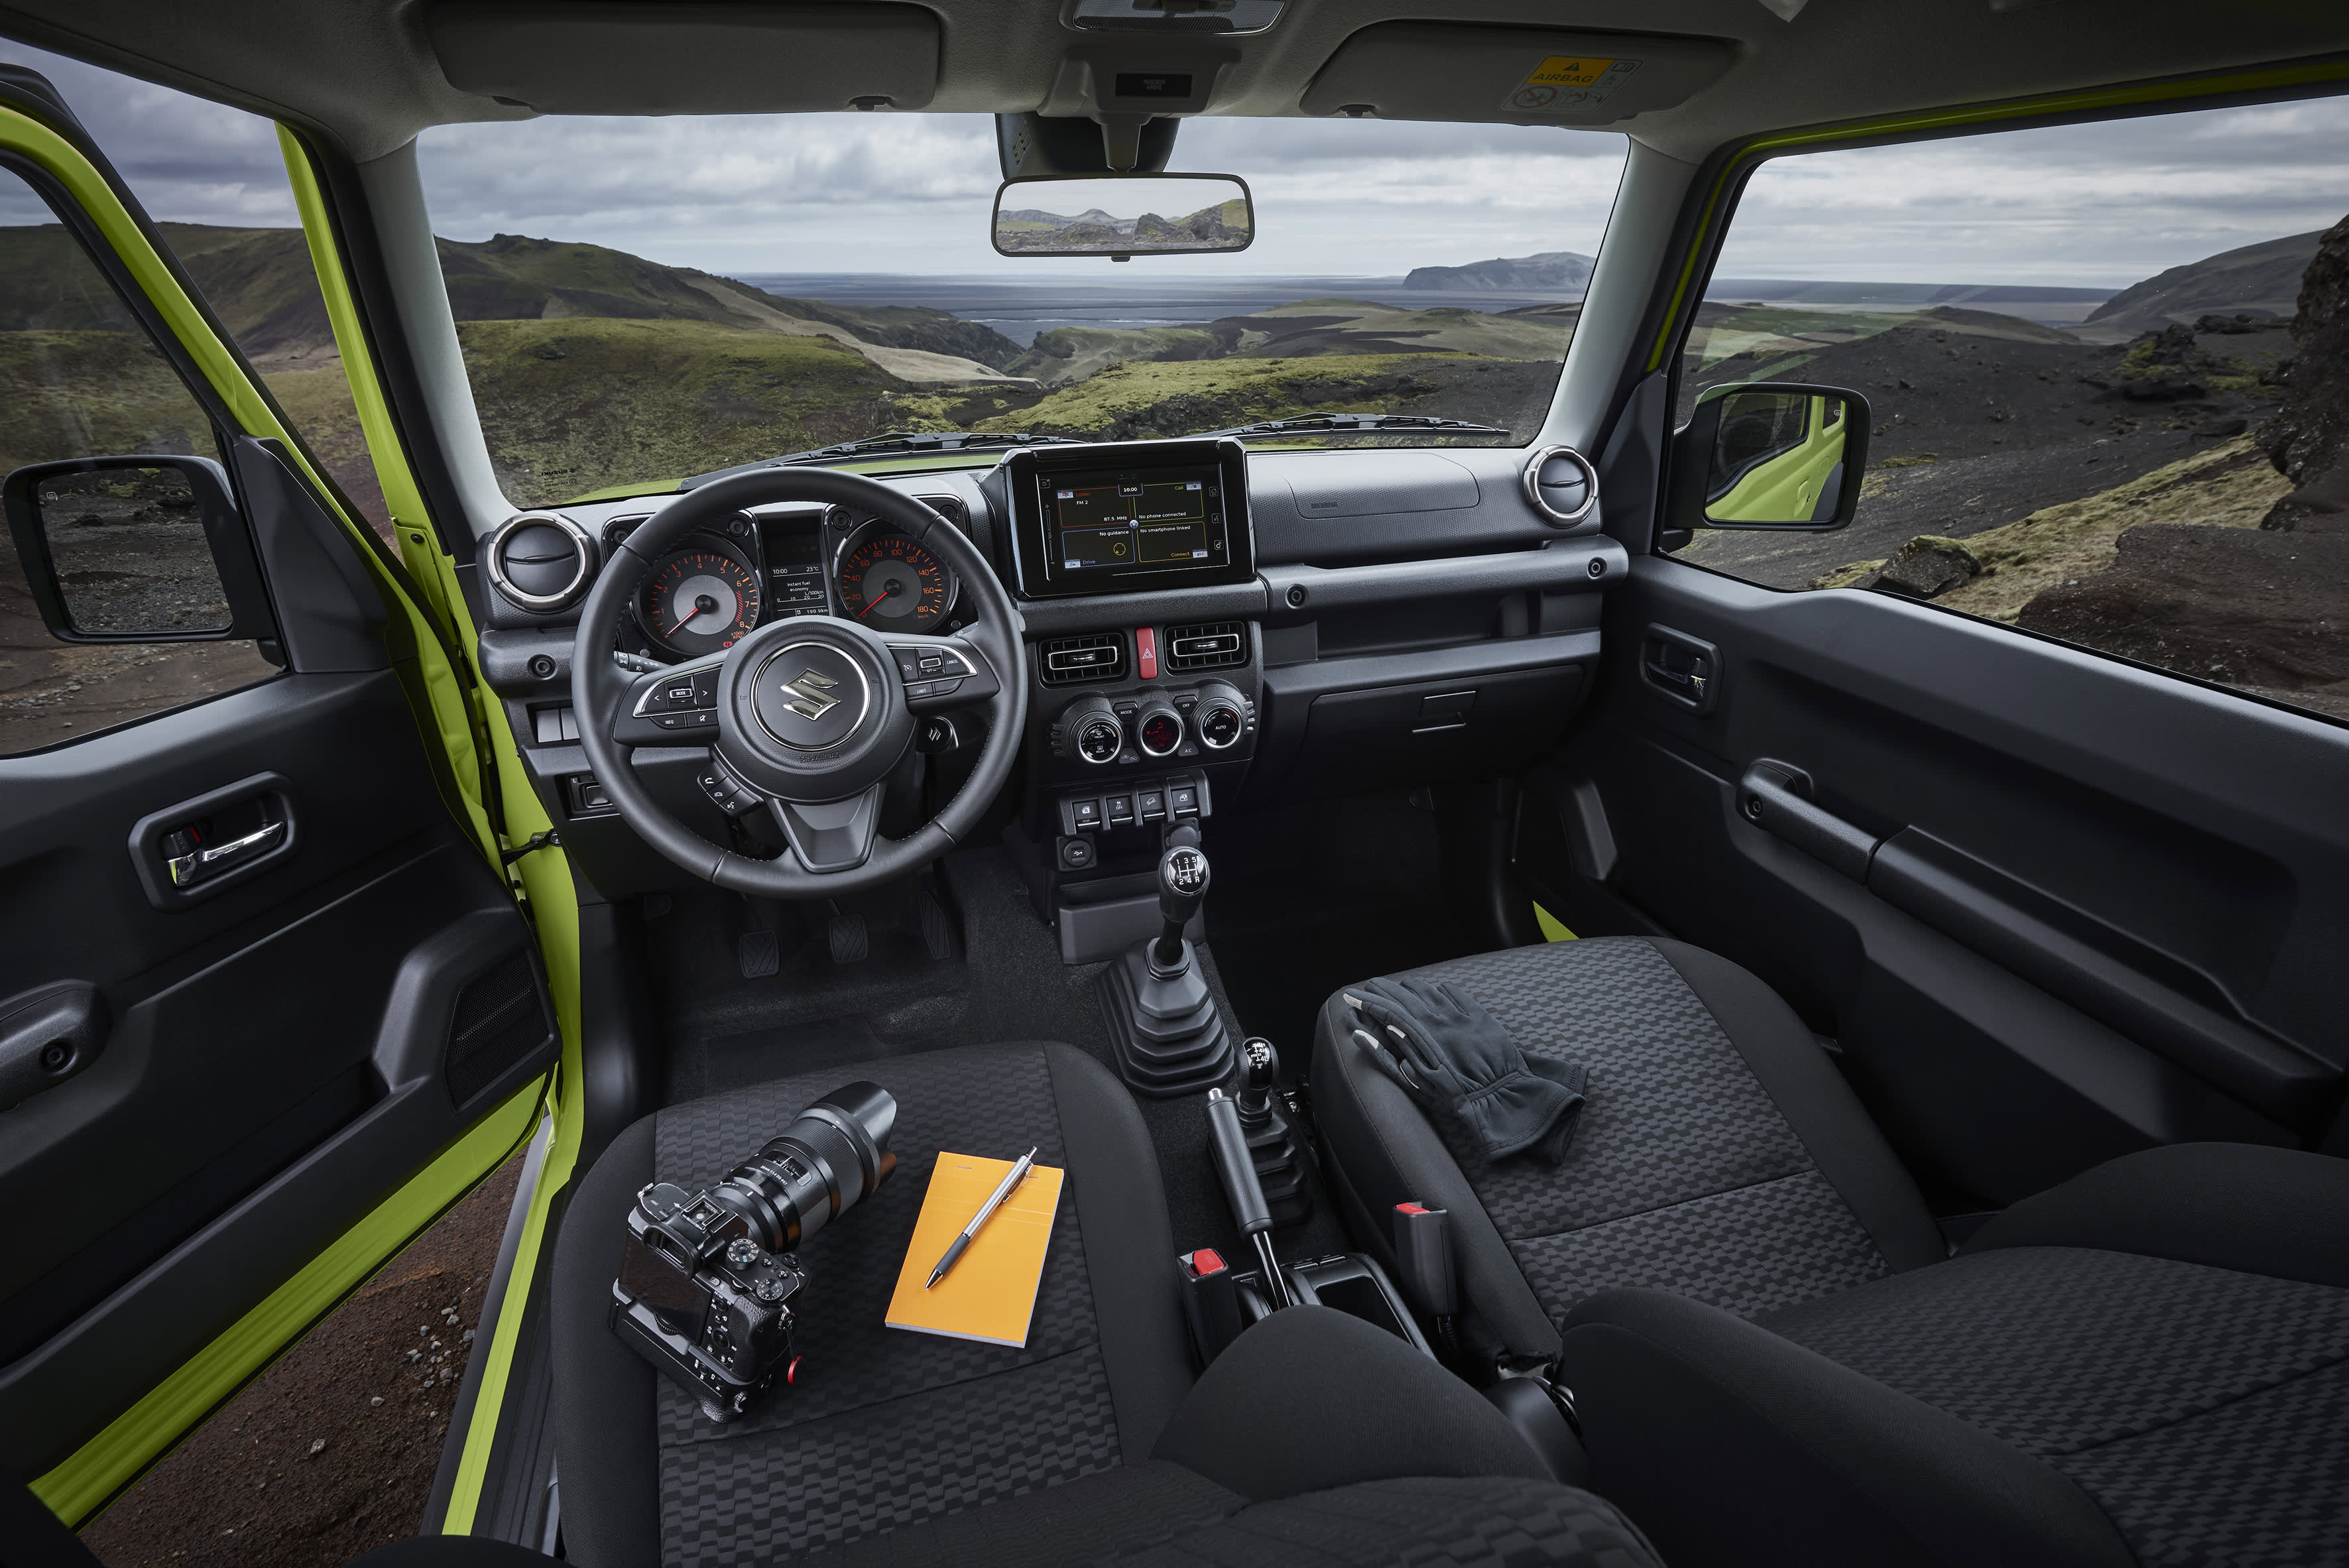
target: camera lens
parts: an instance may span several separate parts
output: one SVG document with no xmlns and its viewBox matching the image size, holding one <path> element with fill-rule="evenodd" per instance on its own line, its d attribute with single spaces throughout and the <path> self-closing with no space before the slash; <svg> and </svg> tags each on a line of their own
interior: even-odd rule
<svg viewBox="0 0 2349 1568">
<path fill-rule="evenodd" d="M 791 1252 L 872 1192 L 895 1170 L 895 1159 L 888 1145 L 897 1110 L 894 1098 L 878 1085 L 862 1081 L 846 1086 L 808 1107 L 781 1135 L 770 1141 L 709 1192 L 711 1200 L 743 1217 L 752 1236 L 769 1252 Z"/>
</svg>

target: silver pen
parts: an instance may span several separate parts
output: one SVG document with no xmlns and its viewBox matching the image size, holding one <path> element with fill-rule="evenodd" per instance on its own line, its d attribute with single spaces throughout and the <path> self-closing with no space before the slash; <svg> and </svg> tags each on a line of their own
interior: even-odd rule
<svg viewBox="0 0 2349 1568">
<path fill-rule="evenodd" d="M 1031 1171 L 1038 1148 L 1032 1147 L 1019 1160 L 958 1235 L 929 1275 L 924 1289 L 934 1287 L 961 1256 L 988 1218 Z"/>
</svg>

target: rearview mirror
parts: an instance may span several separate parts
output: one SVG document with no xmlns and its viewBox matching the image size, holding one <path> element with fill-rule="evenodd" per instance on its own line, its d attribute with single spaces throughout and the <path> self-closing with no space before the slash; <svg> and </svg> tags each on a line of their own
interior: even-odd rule
<svg viewBox="0 0 2349 1568">
<path fill-rule="evenodd" d="M 1252 198 L 1245 182 L 1234 176 L 1205 174 L 1036 176 L 1006 181 L 999 190 L 993 216 L 992 235 L 995 250 L 1008 256 L 1105 256 L 1121 263 L 1137 255 L 1216 253 L 1247 250 L 1254 237 Z"/>
<path fill-rule="evenodd" d="M 1689 423 L 1674 435 L 1669 527 L 1828 531 L 1848 525 L 1856 511 L 1868 436 L 1869 409 L 1866 398 L 1855 391 L 1803 384 L 1757 383 L 1713 387 L 1700 396 Z"/>
</svg>

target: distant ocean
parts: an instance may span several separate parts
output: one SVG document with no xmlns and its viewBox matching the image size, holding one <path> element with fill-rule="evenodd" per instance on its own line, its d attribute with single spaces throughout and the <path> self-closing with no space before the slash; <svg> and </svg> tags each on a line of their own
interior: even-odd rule
<svg viewBox="0 0 2349 1568">
<path fill-rule="evenodd" d="M 1241 275 L 1226 278 L 1190 276 L 1156 278 L 1132 263 L 1117 270 L 1133 274 L 1093 281 L 1067 273 L 1022 283 L 996 274 L 952 275 L 794 273 L 735 275 L 771 294 L 852 305 L 920 305 L 940 309 L 991 327 L 1025 346 L 1040 332 L 1065 325 L 1133 328 L 1196 323 L 1319 297 L 1341 297 L 1415 309 L 1446 306 L 1496 312 L 1535 304 L 1575 302 L 1580 291 L 1522 294 L 1479 290 L 1405 289 L 1401 276 Z M 1900 309 L 1942 304 L 1998 312 L 2059 326 L 2076 324 L 2116 291 L 2006 285 L 1716 279 L 1707 297 L 1834 310 Z"/>
</svg>

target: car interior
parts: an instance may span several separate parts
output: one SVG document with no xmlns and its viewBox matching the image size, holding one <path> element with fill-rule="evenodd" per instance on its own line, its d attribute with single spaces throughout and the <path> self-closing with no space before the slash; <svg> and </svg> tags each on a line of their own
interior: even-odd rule
<svg viewBox="0 0 2349 1568">
<path fill-rule="evenodd" d="M 221 619 L 180 622 L 268 678 L 0 761 L 0 1184 L 18 1222 L 0 1270 L 1 1563 L 95 1563 L 75 1532 L 513 1150 L 522 1167 L 469 1363 L 445 1390 L 426 1516 L 368 1562 L 655 1563 L 2305 1564 L 2349 1561 L 2348 729 L 2329 713 L 1890 592 L 1786 592 L 1709 565 L 1704 539 L 1807 539 L 1852 524 L 1905 438 L 1861 386 L 1787 368 L 1699 389 L 1682 352 L 1748 180 L 1782 155 L 2322 99 L 2349 90 L 2349 15 L 2320 4 L 2209 11 L 2174 0 L 5 0 L 0 34 L 274 120 L 389 526 L 373 532 L 196 282 L 194 238 L 152 221 L 51 82 L 0 67 L 0 146 L 219 437 L 220 460 L 133 440 L 15 469 L 3 497 L 36 620 L 77 647 L 112 637 L 49 518 L 163 484 L 218 572 Z M 1135 197 L 1181 222 L 1041 233 L 1055 181 L 1179 181 L 1185 121 L 1351 119 L 1621 132 L 1626 161 L 1573 330 L 1527 427 L 1450 442 L 1423 416 L 1349 413 L 1106 435 L 929 428 L 572 493 L 527 490 L 482 432 L 492 408 L 416 152 L 430 128 L 510 120 L 838 113 L 995 117 L 995 251 L 1112 274 L 1267 241 L 1276 205 L 1262 190 Z M 931 1247 L 955 1161 L 1003 1180 L 957 1248 L 1040 1224 L 1040 1270 L 1017 1335 L 898 1328 Z"/>
</svg>

